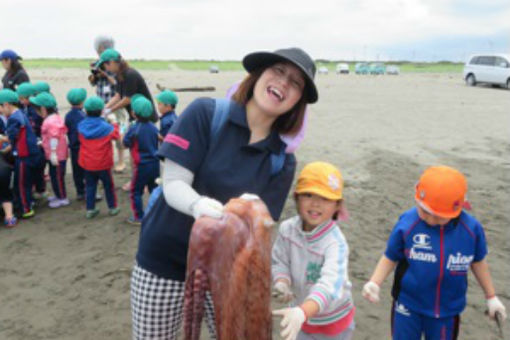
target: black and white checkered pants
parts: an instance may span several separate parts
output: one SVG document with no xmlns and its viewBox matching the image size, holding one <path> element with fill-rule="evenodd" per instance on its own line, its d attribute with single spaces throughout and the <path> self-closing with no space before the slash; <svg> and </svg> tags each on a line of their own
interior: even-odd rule
<svg viewBox="0 0 510 340">
<path fill-rule="evenodd" d="M 131 278 L 131 299 L 132 321 L 132 329 L 133 339 L 137 340 L 144 339 L 150 339 L 173 340 L 177 338 L 181 330 L 181 326 L 183 317 L 183 308 L 185 283 L 159 277 L 147 271 L 135 264 L 133 270 Z M 216 333 L 214 319 L 214 309 L 211 296 L 209 292 L 206 293 L 205 311 L 206 321 L 211 339 L 216 339 Z"/>
</svg>

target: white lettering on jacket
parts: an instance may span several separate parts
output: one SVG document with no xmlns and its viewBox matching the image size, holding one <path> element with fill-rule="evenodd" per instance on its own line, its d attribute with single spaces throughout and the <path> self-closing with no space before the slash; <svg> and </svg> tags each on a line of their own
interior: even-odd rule
<svg viewBox="0 0 510 340">
<path fill-rule="evenodd" d="M 448 270 L 455 271 L 466 271 L 468 270 L 470 265 L 474 258 L 474 256 L 473 255 L 467 256 L 463 255 L 459 252 L 455 255 L 450 254 L 448 258 L 447 267 Z"/>
<path fill-rule="evenodd" d="M 416 251 L 414 247 L 411 247 L 409 255 L 409 259 L 411 259 L 420 261 L 433 263 L 437 262 L 437 258 L 434 253 L 429 253 Z"/>
</svg>

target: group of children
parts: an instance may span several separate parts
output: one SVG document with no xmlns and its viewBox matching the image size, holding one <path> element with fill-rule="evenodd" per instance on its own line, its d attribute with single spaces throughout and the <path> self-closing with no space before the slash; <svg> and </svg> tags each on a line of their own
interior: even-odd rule
<svg viewBox="0 0 510 340">
<path fill-rule="evenodd" d="M 130 149 L 133 167 L 130 195 L 132 214 L 126 221 L 139 225 L 144 214 L 142 197 L 146 186 L 151 192 L 159 175 L 159 160 L 156 155 L 158 144 L 166 134 L 176 119 L 175 109 L 178 99 L 174 92 L 166 90 L 157 95 L 158 108 L 161 114 L 161 122 L 159 131 L 149 119 L 153 111 L 153 103 L 141 95 L 136 95 L 131 98 L 131 108 L 137 119 L 129 128 L 124 137 L 120 135 L 115 115 L 111 114 L 104 116 L 104 101 L 96 96 L 87 98 L 86 89 L 74 88 L 67 93 L 67 99 L 72 108 L 62 118 L 59 114 L 55 97 L 51 94 L 49 85 L 43 82 L 32 84 L 27 82 L 19 85 L 15 91 L 8 89 L 0 89 L 0 138 L 2 158 L 2 168 L 12 169 L 14 180 L 11 188 L 9 179 L 2 180 L 1 200 L 5 216 L 4 225 L 11 228 L 17 224 L 16 210 L 21 218 L 29 218 L 35 215 L 34 207 L 36 200 L 47 198 L 49 208 L 60 208 L 70 204 L 65 183 L 67 159 L 71 156 L 73 180 L 76 190 L 76 201 L 86 200 L 86 218 L 93 218 L 100 213 L 94 204 L 102 197 L 96 193 L 98 181 L 102 181 L 110 216 L 116 216 L 120 211 L 117 201 L 112 174 L 113 160 L 112 141 L 122 139 L 123 144 Z M 54 195 L 48 197 L 46 193 L 45 178 L 45 170 L 47 165 Z M 1 171 L 10 177 L 10 171 Z"/>
<path fill-rule="evenodd" d="M 467 276 L 470 267 L 484 292 L 489 316 L 495 318 L 506 319 L 506 309 L 496 295 L 486 258 L 487 252 L 486 240 L 482 226 L 476 219 L 465 211 L 469 206 L 466 200 L 467 184 L 464 175 L 457 170 L 446 166 L 434 166 L 425 170 L 415 187 L 415 206 L 402 214 L 390 235 L 386 249 L 369 281 L 363 286 L 362 295 L 369 301 L 375 303 L 379 301 L 380 286 L 389 274 L 396 268 L 392 292 L 393 304 L 391 312 L 392 339 L 420 340 L 424 334 L 426 340 L 457 339 L 459 332 L 459 316 L 466 306 Z M 286 340 L 343 340 L 352 339 L 355 313 L 348 274 L 348 244 L 336 221 L 345 219 L 347 213 L 344 203 L 342 174 L 331 163 L 315 162 L 305 166 L 298 177 L 294 195 L 298 215 L 281 223 L 272 252 L 273 292 L 281 302 L 294 306 L 273 311 L 274 315 L 281 316 L 281 336 Z"/>
</svg>

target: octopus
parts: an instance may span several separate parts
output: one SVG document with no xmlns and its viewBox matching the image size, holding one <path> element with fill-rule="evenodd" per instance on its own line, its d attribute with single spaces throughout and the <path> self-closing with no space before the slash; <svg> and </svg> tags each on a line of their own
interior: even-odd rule
<svg viewBox="0 0 510 340">
<path fill-rule="evenodd" d="M 225 205 L 225 212 L 220 220 L 201 216 L 192 227 L 189 244 L 185 289 L 184 312 L 184 336 L 186 340 L 199 340 L 206 293 L 210 292 L 214 306 L 216 331 L 218 340 L 232 340 L 247 339 L 270 340 L 272 323 L 270 306 L 271 258 L 271 228 L 274 223 L 265 204 L 257 197 L 251 194 L 246 200 L 244 196 L 232 199 Z"/>
</svg>

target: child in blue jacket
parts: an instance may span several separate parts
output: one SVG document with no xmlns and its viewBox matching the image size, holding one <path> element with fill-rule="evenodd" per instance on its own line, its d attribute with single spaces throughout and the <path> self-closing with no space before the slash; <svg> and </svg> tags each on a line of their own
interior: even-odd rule
<svg viewBox="0 0 510 340">
<path fill-rule="evenodd" d="M 416 187 L 415 196 L 416 206 L 401 215 L 388 240 L 386 251 L 379 261 L 370 279 L 363 288 L 363 296 L 371 302 L 379 302 L 379 287 L 392 270 L 396 268 L 392 296 L 394 300 L 392 311 L 392 337 L 397 340 L 420 340 L 423 333 L 426 340 L 447 339 L 457 339 L 459 327 L 459 316 L 466 306 L 467 276 L 470 267 L 486 296 L 488 311 L 492 319 L 498 312 L 504 320 L 507 311 L 496 295 L 486 258 L 487 249 L 484 231 L 480 223 L 475 218 L 464 211 L 467 183 L 465 177 L 457 170 L 444 166 L 435 166 L 427 169 L 422 175 Z"/>
<path fill-rule="evenodd" d="M 85 183 L 84 170 L 78 163 L 80 146 L 80 142 L 78 132 L 78 124 L 87 116 L 83 110 L 83 102 L 85 101 L 87 94 L 85 89 L 81 88 L 73 88 L 68 92 L 67 97 L 68 102 L 72 105 L 71 109 L 65 116 L 65 124 L 67 128 L 68 143 L 71 154 L 71 158 L 73 179 L 77 194 L 77 200 L 83 200 L 85 196 Z"/>
<path fill-rule="evenodd" d="M 177 119 L 177 116 L 175 112 L 175 109 L 178 102 L 178 98 L 176 94 L 172 91 L 168 90 L 164 90 L 159 94 L 155 97 L 158 103 L 158 110 L 161 114 L 160 119 L 159 140 L 162 142 L 164 138 L 170 129 Z"/>
<path fill-rule="evenodd" d="M 145 187 L 151 192 L 157 186 L 156 180 L 159 176 L 159 160 L 157 156 L 158 146 L 158 130 L 150 121 L 153 112 L 152 103 L 144 97 L 138 97 L 132 104 L 132 108 L 137 119 L 137 122 L 131 126 L 124 138 L 123 143 L 130 151 L 132 158 L 133 170 L 133 174 L 131 182 L 130 198 L 131 202 L 132 215 L 127 221 L 132 224 L 140 225 L 144 214 L 142 198 Z"/>
</svg>

